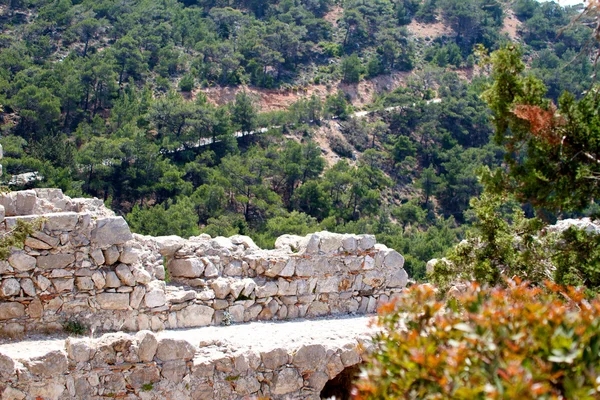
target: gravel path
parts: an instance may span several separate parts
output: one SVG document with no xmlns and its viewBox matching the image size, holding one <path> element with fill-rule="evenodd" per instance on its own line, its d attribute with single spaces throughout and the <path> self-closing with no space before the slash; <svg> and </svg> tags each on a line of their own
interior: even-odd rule
<svg viewBox="0 0 600 400">
<path fill-rule="evenodd" d="M 261 351 L 279 348 L 296 348 L 306 344 L 311 344 L 315 343 L 337 347 L 342 346 L 346 343 L 367 340 L 376 332 L 376 328 L 372 327 L 370 323 L 374 318 L 370 316 L 356 316 L 352 317 L 340 317 L 312 320 L 300 320 L 277 322 L 255 322 L 238 325 L 200 328 L 181 330 L 168 330 L 156 333 L 158 338 L 184 339 L 196 346 L 202 347 L 203 353 L 207 353 L 215 351 L 237 353 L 252 350 Z M 0 344 L 0 352 L 15 359 L 24 359 L 39 356 L 54 350 L 63 350 L 66 337 L 56 336 L 47 337 L 35 336 L 18 341 Z"/>
</svg>

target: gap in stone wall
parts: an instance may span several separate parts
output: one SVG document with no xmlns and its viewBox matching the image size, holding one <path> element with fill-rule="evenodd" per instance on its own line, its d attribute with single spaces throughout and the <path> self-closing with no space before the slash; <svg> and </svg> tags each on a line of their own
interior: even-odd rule
<svg viewBox="0 0 600 400">
<path fill-rule="evenodd" d="M 357 364 L 346 368 L 334 378 L 327 382 L 320 395 L 321 399 L 350 400 L 353 384 L 360 372 L 361 364 Z"/>
</svg>

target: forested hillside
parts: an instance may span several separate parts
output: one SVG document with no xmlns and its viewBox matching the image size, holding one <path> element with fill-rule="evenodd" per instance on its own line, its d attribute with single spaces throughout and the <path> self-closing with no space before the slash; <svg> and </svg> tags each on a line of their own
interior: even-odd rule
<svg viewBox="0 0 600 400">
<path fill-rule="evenodd" d="M 469 199 L 480 194 L 479 170 L 501 165 L 505 148 L 493 143 L 494 127 L 490 111 L 480 96 L 490 83 L 488 67 L 477 63 L 486 53 L 514 40 L 522 47 L 528 73 L 542 80 L 547 96 L 556 103 L 565 89 L 578 98 L 590 87 L 594 68 L 585 50 L 591 33 L 584 23 L 568 26 L 579 10 L 533 0 L 280 0 L 137 0 L 3 0 L 0 6 L 0 140 L 5 152 L 3 177 L 12 189 L 41 186 L 60 187 L 70 196 L 97 196 L 124 215 L 135 231 L 146 234 L 215 235 L 247 234 L 266 247 L 283 233 L 302 234 L 317 230 L 378 234 L 378 239 L 406 255 L 409 275 L 423 279 L 425 262 L 441 255 L 464 236 L 465 229 L 474 219 Z"/>
</svg>

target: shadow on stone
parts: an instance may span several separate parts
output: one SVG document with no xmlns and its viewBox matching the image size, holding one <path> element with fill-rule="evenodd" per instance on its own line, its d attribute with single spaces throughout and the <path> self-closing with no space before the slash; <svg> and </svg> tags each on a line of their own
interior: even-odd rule
<svg viewBox="0 0 600 400">
<path fill-rule="evenodd" d="M 360 365 L 355 365 L 345 369 L 333 379 L 327 382 L 321 393 L 320 397 L 323 399 L 350 400 L 352 387 L 354 381 L 358 376 L 360 372 Z"/>
</svg>

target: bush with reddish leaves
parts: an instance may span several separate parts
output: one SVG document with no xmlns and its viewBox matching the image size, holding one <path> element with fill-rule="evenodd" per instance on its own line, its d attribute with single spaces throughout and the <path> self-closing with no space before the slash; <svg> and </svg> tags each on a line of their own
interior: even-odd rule
<svg viewBox="0 0 600 400">
<path fill-rule="evenodd" d="M 484 289 L 474 283 L 465 293 L 446 303 L 438 301 L 434 289 L 426 285 L 413 287 L 393 303 L 382 307 L 378 321 L 381 331 L 377 336 L 375 349 L 354 389 L 354 400 L 379 399 L 600 399 L 600 298 L 588 302 L 582 293 L 570 288 L 561 288 L 548 282 L 547 289 L 533 288 L 524 283 L 509 282 L 507 288 Z"/>
</svg>

